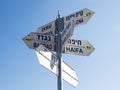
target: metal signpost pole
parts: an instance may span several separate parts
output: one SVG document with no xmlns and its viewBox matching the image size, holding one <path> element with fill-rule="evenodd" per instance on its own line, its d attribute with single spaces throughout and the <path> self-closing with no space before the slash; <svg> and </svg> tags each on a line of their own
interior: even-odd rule
<svg viewBox="0 0 120 90">
<path fill-rule="evenodd" d="M 57 75 L 58 90 L 62 90 L 62 80 L 66 81 L 66 82 L 75 87 L 76 87 L 79 81 L 75 72 L 73 68 L 71 68 L 68 64 L 61 60 L 62 54 L 62 53 L 79 55 L 82 56 L 89 56 L 95 48 L 86 40 L 81 40 L 71 39 L 72 35 L 73 35 L 74 27 L 81 25 L 86 24 L 91 17 L 94 13 L 94 12 L 86 8 L 81 10 L 64 17 L 60 17 L 59 11 L 56 20 L 49 23 L 38 28 L 36 32 L 33 32 L 24 37 L 23 40 L 28 47 L 35 50 L 39 61 L 41 65 L 42 65 L 46 68 L 52 72 L 56 75 Z M 54 53 L 55 52 L 57 53 Z"/>
<path fill-rule="evenodd" d="M 56 39 L 56 48 L 57 52 L 58 64 L 58 81 L 57 79 L 58 85 L 58 90 L 62 90 L 62 66 L 61 55 L 62 57 L 61 48 L 61 32 L 63 28 L 63 18 L 60 18 L 60 15 L 58 11 L 58 17 L 56 21 L 56 27 L 57 25 L 56 32 L 57 36 Z"/>
</svg>

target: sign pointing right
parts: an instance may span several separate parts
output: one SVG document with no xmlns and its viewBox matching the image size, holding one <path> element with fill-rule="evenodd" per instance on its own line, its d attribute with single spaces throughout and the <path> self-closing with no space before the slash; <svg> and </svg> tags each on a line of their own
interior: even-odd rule
<svg viewBox="0 0 120 90">
<path fill-rule="evenodd" d="M 94 13 L 92 10 L 85 8 L 81 10 L 76 12 L 64 17 L 64 22 L 65 24 L 63 25 L 66 25 L 68 21 L 69 21 L 73 18 L 75 22 L 75 27 L 81 25 L 86 24 L 90 18 L 91 18 Z"/>
<path fill-rule="evenodd" d="M 86 40 L 81 40 L 69 39 L 68 43 L 64 46 L 63 53 L 70 54 L 78 55 L 83 56 L 88 56 L 93 52 L 95 48 Z"/>
</svg>

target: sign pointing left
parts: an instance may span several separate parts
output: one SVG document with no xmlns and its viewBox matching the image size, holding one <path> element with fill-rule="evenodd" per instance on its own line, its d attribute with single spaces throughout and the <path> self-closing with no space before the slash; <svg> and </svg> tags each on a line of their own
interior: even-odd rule
<svg viewBox="0 0 120 90">
<path fill-rule="evenodd" d="M 23 38 L 23 40 L 27 46 L 31 49 L 35 49 L 36 48 L 40 45 L 42 44 L 43 45 L 49 49 L 51 50 L 55 50 L 54 46 L 55 48 L 55 40 L 54 42 L 55 36 L 51 35 L 45 35 L 38 33 L 31 33 L 29 34 Z"/>
<path fill-rule="evenodd" d="M 55 39 L 54 41 L 55 37 L 54 35 L 46 35 L 39 33 L 33 32 L 31 33 L 28 35 L 26 35 L 32 38 L 30 39 L 40 42 L 44 42 L 51 43 L 55 43 Z"/>
<path fill-rule="evenodd" d="M 44 34 L 48 34 L 46 35 L 50 34 L 49 35 L 55 34 L 55 28 L 56 24 L 55 26 L 55 21 L 53 21 L 49 23 L 38 28 L 36 32 Z"/>
<path fill-rule="evenodd" d="M 62 52 L 62 53 L 69 54 L 77 55 L 84 56 L 88 56 L 93 52 L 95 48 L 86 40 L 82 40 L 70 39 L 68 37 L 68 41 L 66 38 L 65 43 L 67 44 L 63 45 Z M 47 41 L 46 43 L 46 40 L 41 41 L 43 42 L 39 42 L 40 40 L 34 38 L 36 37 L 32 37 L 30 34 L 28 35 L 24 38 L 23 39 L 27 46 L 31 49 L 35 49 L 41 45 L 43 45 L 51 51 L 56 51 L 56 44 L 51 42 L 52 41 Z"/>
</svg>

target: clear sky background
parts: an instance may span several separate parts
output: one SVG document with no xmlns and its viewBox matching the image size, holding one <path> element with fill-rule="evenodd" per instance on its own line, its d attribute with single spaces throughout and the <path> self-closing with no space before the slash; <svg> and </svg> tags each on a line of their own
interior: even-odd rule
<svg viewBox="0 0 120 90">
<path fill-rule="evenodd" d="M 22 38 L 28 34 L 28 33 L 36 31 L 38 27 L 39 27 L 47 23 L 56 19 L 57 13 L 59 9 L 62 16 L 68 15 L 76 11 L 80 10 L 84 8 L 88 8 L 94 11 L 96 13 L 92 17 L 88 22 L 88 23 L 82 26 L 75 28 L 73 37 L 77 39 L 87 40 L 95 47 L 95 51 L 89 56 L 67 55 L 63 55 L 63 59 L 70 65 L 74 68 L 80 81 L 76 89 L 65 82 L 63 82 L 63 90 L 120 90 L 120 0 L 0 0 L 0 40 L 1 38 L 0 47 L 0 90 L 57 90 L 57 77 L 42 66 L 38 63 L 37 57 L 34 51 L 28 48 L 22 40 Z"/>
</svg>

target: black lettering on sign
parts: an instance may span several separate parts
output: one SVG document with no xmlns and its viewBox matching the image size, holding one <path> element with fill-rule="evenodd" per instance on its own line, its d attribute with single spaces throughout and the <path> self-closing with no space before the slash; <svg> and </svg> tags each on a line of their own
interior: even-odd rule
<svg viewBox="0 0 120 90">
<path fill-rule="evenodd" d="M 49 50 L 53 49 L 53 48 L 52 44 L 43 44 L 46 48 L 51 49 Z"/>
<path fill-rule="evenodd" d="M 72 38 L 72 43 L 70 44 L 75 44 L 75 40 L 73 39 Z"/>
<path fill-rule="evenodd" d="M 67 43 L 70 44 L 71 43 L 71 39 L 69 39 Z"/>
<path fill-rule="evenodd" d="M 81 40 L 77 40 L 78 45 L 82 45 L 82 44 Z"/>
<path fill-rule="evenodd" d="M 66 52 L 70 52 L 70 50 L 71 52 L 70 47 L 64 47 L 66 48 Z"/>
<path fill-rule="evenodd" d="M 81 49 L 79 49 L 79 53 L 82 53 L 83 55 L 83 50 Z"/>
<path fill-rule="evenodd" d="M 72 14 L 66 17 L 66 21 L 70 20 L 73 16 L 75 19 L 75 14 Z"/>
<path fill-rule="evenodd" d="M 53 54 L 52 54 L 51 59 L 55 64 L 57 61 L 57 57 Z"/>
<path fill-rule="evenodd" d="M 46 41 L 51 41 L 51 37 L 49 36 L 41 35 L 37 35 L 37 39 L 39 40 Z"/>
<path fill-rule="evenodd" d="M 83 10 L 82 10 L 78 12 L 76 12 L 76 17 L 82 16 L 83 14 Z"/>
<path fill-rule="evenodd" d="M 70 47 L 66 47 L 66 51 L 76 53 L 78 52 L 78 48 Z"/>
<path fill-rule="evenodd" d="M 65 20 L 68 21 L 72 18 L 76 18 L 82 16 L 83 16 L 83 10 L 79 11 L 66 17 Z"/>
<path fill-rule="evenodd" d="M 69 39 L 68 44 L 81 45 L 82 45 L 82 44 L 81 40 L 79 40 Z"/>
<path fill-rule="evenodd" d="M 41 32 L 43 32 L 47 30 L 52 28 L 52 24 L 50 24 L 42 28 Z"/>
<path fill-rule="evenodd" d="M 48 41 L 48 37 L 46 36 L 42 36 L 42 40 L 44 40 Z"/>
<path fill-rule="evenodd" d="M 36 42 L 34 42 L 33 45 L 34 48 L 37 48 L 40 44 Z"/>
<path fill-rule="evenodd" d="M 52 48 L 53 50 L 53 45 L 51 44 L 42 44 L 43 45 L 47 48 L 51 50 Z M 41 43 L 37 42 L 34 42 L 33 44 L 33 48 L 35 48 L 39 47 L 40 44 L 41 46 Z"/>
<path fill-rule="evenodd" d="M 69 39 L 68 44 L 75 44 L 75 40 L 73 39 Z"/>
<path fill-rule="evenodd" d="M 83 50 L 81 48 L 75 47 L 64 47 L 66 48 L 66 52 L 76 53 L 77 54 L 81 54 L 79 53 L 83 54 Z"/>
<path fill-rule="evenodd" d="M 75 21 L 77 22 L 75 23 L 76 25 L 84 22 L 83 18 Z"/>
<path fill-rule="evenodd" d="M 51 57 L 51 61 L 50 66 L 52 70 L 57 62 L 57 57 L 56 56 L 52 54 Z"/>
<path fill-rule="evenodd" d="M 72 43 L 72 39 L 69 39 L 67 43 L 70 44 Z"/>
<path fill-rule="evenodd" d="M 46 40 L 45 36 L 41 36 L 42 40 Z"/>
<path fill-rule="evenodd" d="M 53 69 L 55 64 L 54 65 L 51 61 L 50 66 L 50 68 Z"/>
<path fill-rule="evenodd" d="M 51 61 L 50 65 L 51 69 L 53 69 L 57 61 L 57 59 L 55 55 L 52 55 L 51 57 Z"/>
</svg>

